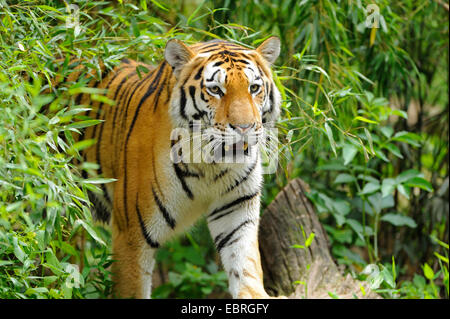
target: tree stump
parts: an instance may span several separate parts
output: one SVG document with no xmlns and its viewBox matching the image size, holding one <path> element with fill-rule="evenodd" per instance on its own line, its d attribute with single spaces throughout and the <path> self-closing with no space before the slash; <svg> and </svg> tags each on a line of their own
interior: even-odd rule
<svg viewBox="0 0 450 319">
<path fill-rule="evenodd" d="M 294 179 L 281 191 L 263 213 L 260 223 L 259 238 L 259 244 L 264 277 L 264 284 L 267 292 L 272 295 L 290 295 L 290 298 L 329 298 L 337 296 L 343 298 L 381 298 L 370 290 L 367 283 L 354 280 L 350 275 L 344 276 L 338 268 L 331 255 L 328 239 L 325 231 L 320 223 L 311 203 L 304 193 L 310 190 L 308 185 L 299 179 Z M 304 245 L 311 233 L 315 234 L 307 248 L 291 248 L 292 245 Z"/>
</svg>

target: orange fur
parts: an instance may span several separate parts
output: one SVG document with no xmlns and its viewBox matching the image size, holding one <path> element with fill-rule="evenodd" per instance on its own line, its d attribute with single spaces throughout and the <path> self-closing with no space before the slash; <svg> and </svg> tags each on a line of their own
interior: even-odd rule
<svg viewBox="0 0 450 319">
<path fill-rule="evenodd" d="M 196 99 L 199 95 L 208 96 L 208 106 L 214 110 L 215 127 L 223 129 L 228 125 L 255 125 L 257 129 L 262 126 L 262 115 L 256 104 L 261 104 L 267 87 L 261 88 L 261 92 L 253 98 L 248 88 L 249 83 L 244 73 L 242 66 L 219 54 L 228 48 L 240 50 L 259 67 L 267 78 L 271 80 L 270 68 L 262 56 L 263 50 L 250 50 L 231 44 L 216 44 L 200 43 L 184 49 L 189 62 L 176 74 L 167 61 L 161 62 L 156 68 L 136 62 L 127 60 L 99 80 L 90 74 L 89 86 L 107 89 L 107 97 L 117 102 L 114 106 L 91 100 L 88 94 L 82 94 L 75 98 L 78 104 L 90 105 L 93 109 L 86 115 L 104 120 L 101 124 L 86 129 L 80 138 L 97 140 L 97 144 L 83 152 L 83 156 L 86 161 L 99 163 L 101 168 L 99 172 L 102 176 L 116 178 L 117 182 L 102 185 L 103 195 L 94 195 L 97 213 L 103 208 L 112 218 L 114 264 L 112 268 L 114 284 L 114 296 L 124 298 L 131 297 L 138 298 L 149 297 L 145 287 L 151 275 L 151 271 L 144 266 L 151 257 L 152 251 L 162 244 L 150 235 L 146 236 L 146 226 L 154 220 L 158 210 L 165 215 L 163 203 L 167 203 L 167 197 L 174 188 L 175 182 L 167 178 L 163 172 L 167 161 L 171 143 L 170 136 L 174 126 L 169 110 L 170 101 L 177 81 L 184 82 L 184 95 L 194 94 L 191 86 L 195 87 Z M 216 60 L 222 61 L 222 68 L 228 71 L 225 85 L 226 93 L 222 99 L 210 97 L 206 86 L 200 87 L 195 79 L 195 74 L 200 73 L 208 61 L 201 55 L 207 52 L 210 56 L 217 54 Z M 260 264 L 257 238 L 254 238 L 253 249 L 257 251 L 255 257 L 249 257 L 250 267 L 245 269 L 244 273 L 262 283 L 262 272 Z M 266 297 L 264 290 L 245 285 L 239 293 L 239 297 Z M 136 70 L 137 65 L 143 65 L 149 69 L 150 73 L 141 73 L 142 79 Z M 82 74 L 81 67 L 79 71 L 72 73 L 65 81 L 73 81 Z M 203 203 L 195 204 L 186 203 L 187 207 L 194 211 L 202 207 Z M 171 217 L 164 216 L 171 228 Z M 179 228 L 177 219 L 177 224 L 172 227 L 175 232 Z M 182 184 L 185 191 L 189 197 L 188 187 Z"/>
</svg>

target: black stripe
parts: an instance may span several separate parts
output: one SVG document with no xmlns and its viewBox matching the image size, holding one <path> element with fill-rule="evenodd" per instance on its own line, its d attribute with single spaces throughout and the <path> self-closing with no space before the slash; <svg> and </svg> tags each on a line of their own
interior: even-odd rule
<svg viewBox="0 0 450 319">
<path fill-rule="evenodd" d="M 206 99 L 203 92 L 200 93 L 200 97 L 204 102 L 208 103 L 209 101 L 210 100 Z"/>
<path fill-rule="evenodd" d="M 195 80 L 199 80 L 201 77 L 204 67 L 202 66 L 198 71 L 194 78 Z"/>
<path fill-rule="evenodd" d="M 246 172 L 245 175 L 240 178 L 236 180 L 234 184 L 228 187 L 224 193 L 225 194 L 232 191 L 234 189 L 242 183 L 247 180 L 256 167 L 258 161 L 255 161 L 252 165 Z"/>
<path fill-rule="evenodd" d="M 212 222 L 222 218 L 223 217 L 228 215 L 236 211 L 233 209 L 230 210 L 225 212 L 219 215 L 217 215 L 213 218 L 208 221 L 211 222 Z"/>
<path fill-rule="evenodd" d="M 186 95 L 183 87 L 180 87 L 180 113 L 182 117 L 186 120 L 188 120 L 187 116 L 185 112 L 186 102 L 187 102 L 186 97 Z"/>
<path fill-rule="evenodd" d="M 221 48 L 214 48 L 212 49 L 207 50 L 203 50 L 199 53 L 208 53 L 216 51 Z"/>
<path fill-rule="evenodd" d="M 272 113 L 274 107 L 274 103 L 273 88 L 273 83 L 271 83 L 270 88 L 269 99 L 270 103 L 270 107 L 268 111 L 270 113 Z"/>
<path fill-rule="evenodd" d="M 97 194 L 91 191 L 88 191 L 88 195 L 89 201 L 93 204 L 94 208 L 94 215 L 93 213 L 94 220 L 98 220 L 103 222 L 105 223 L 109 223 L 111 215 L 111 211 L 109 207 L 108 207 L 102 202 Z"/>
<path fill-rule="evenodd" d="M 247 65 L 250 64 L 248 61 L 241 59 L 235 59 L 234 62 L 242 63 Z"/>
<path fill-rule="evenodd" d="M 217 69 L 212 75 L 211 78 L 205 80 L 208 82 L 209 82 L 213 81 L 214 77 L 220 70 L 221 69 Z"/>
<path fill-rule="evenodd" d="M 219 253 L 227 244 L 235 233 L 244 226 L 249 223 L 253 223 L 253 221 L 251 220 L 246 220 L 238 226 L 220 241 L 217 245 L 217 249 Z M 234 240 L 233 242 L 235 242 Z"/>
<path fill-rule="evenodd" d="M 167 83 L 170 77 L 168 76 L 166 76 L 162 82 L 163 82 L 158 91 L 156 94 L 154 105 L 153 113 L 154 112 L 155 112 L 157 108 L 159 102 L 159 98 L 162 92 L 162 90 L 166 88 L 167 87 Z"/>
<path fill-rule="evenodd" d="M 186 177 L 193 177 L 199 179 L 201 175 L 202 177 L 204 176 L 203 173 L 200 172 L 200 173 L 189 171 L 188 167 L 187 166 L 184 162 L 180 162 L 179 165 L 182 165 L 184 167 L 183 174 Z"/>
<path fill-rule="evenodd" d="M 213 67 L 216 67 L 221 65 L 226 62 L 222 61 L 219 61 L 215 63 L 214 62 Z"/>
<path fill-rule="evenodd" d="M 189 93 L 192 99 L 194 108 L 197 110 L 197 114 L 196 114 L 192 117 L 197 120 L 206 115 L 208 114 L 204 111 L 200 110 L 197 106 L 197 104 L 195 98 L 195 92 L 196 88 L 193 86 L 189 86 Z"/>
<path fill-rule="evenodd" d="M 192 200 L 194 197 L 192 192 L 187 185 L 185 181 L 185 179 L 186 175 L 184 174 L 183 169 L 182 171 L 178 165 L 179 164 L 174 163 L 173 166 L 176 174 L 178 178 L 179 179 L 183 189 L 186 193 L 188 197 Z"/>
<path fill-rule="evenodd" d="M 225 169 L 220 172 L 214 177 L 214 182 L 215 182 L 221 178 L 231 170 L 228 168 Z"/>
<path fill-rule="evenodd" d="M 239 53 L 233 52 L 228 50 L 224 50 L 217 53 L 221 55 L 225 56 L 223 55 L 228 55 L 234 57 L 240 56 L 239 55 Z"/>
<path fill-rule="evenodd" d="M 218 241 L 223 237 L 224 233 L 223 232 L 219 234 L 219 235 L 214 238 L 214 244 L 217 245 Z"/>
<path fill-rule="evenodd" d="M 136 211 L 138 215 L 139 222 L 142 233 L 145 239 L 149 246 L 153 248 L 157 248 L 160 246 L 158 242 L 152 240 L 150 236 L 147 231 L 142 218 L 138 205 L 138 201 L 136 199 Z"/>
<path fill-rule="evenodd" d="M 146 84 L 148 79 L 150 79 L 153 75 L 154 72 L 150 71 L 144 78 L 142 78 L 138 84 L 131 93 L 128 98 L 127 102 L 126 102 L 124 119 L 122 121 L 122 132 L 126 127 L 126 125 L 128 117 L 128 113 L 129 107 L 134 95 L 138 90 L 139 92 L 140 87 Z"/>
<path fill-rule="evenodd" d="M 260 193 L 258 192 L 256 192 L 256 193 L 248 195 L 246 195 L 237 199 L 232 202 L 225 205 L 221 207 L 216 209 L 210 214 L 208 218 L 213 216 L 225 210 L 240 204 L 251 199 L 255 197 Z"/>
<path fill-rule="evenodd" d="M 215 42 L 217 43 L 210 44 L 205 46 L 200 49 L 201 50 L 203 51 L 204 50 L 214 47 L 220 46 L 223 43 L 221 42 Z"/>
<path fill-rule="evenodd" d="M 126 75 L 122 80 L 116 90 L 114 101 L 116 102 L 116 104 L 114 108 L 114 113 L 112 122 L 112 126 L 110 139 L 110 143 L 112 143 L 113 142 L 114 130 L 117 116 L 119 108 L 122 109 L 120 106 L 120 102 L 128 93 L 131 87 L 131 85 L 125 88 L 121 94 L 118 100 L 117 101 L 117 96 L 121 89 L 124 83 L 132 77 L 136 75 L 137 74 L 136 70 L 131 73 Z M 137 79 L 133 84 L 140 80 L 138 79 Z"/>
<path fill-rule="evenodd" d="M 156 194 L 152 186 L 152 191 L 154 199 L 158 207 L 164 218 L 170 227 L 173 229 L 175 228 L 175 220 L 171 217 L 169 213 L 160 200 Z"/>
<path fill-rule="evenodd" d="M 75 105 L 80 105 L 82 98 L 84 94 L 85 93 L 78 93 L 80 94 L 76 97 L 75 101 Z"/>
<path fill-rule="evenodd" d="M 255 69 L 254 71 L 252 67 L 248 67 L 246 68 L 250 70 L 255 74 L 256 74 Z"/>
</svg>

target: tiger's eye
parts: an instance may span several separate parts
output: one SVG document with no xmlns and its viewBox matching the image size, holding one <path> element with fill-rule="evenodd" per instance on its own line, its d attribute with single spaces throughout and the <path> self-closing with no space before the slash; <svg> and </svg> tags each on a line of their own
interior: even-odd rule
<svg viewBox="0 0 450 319">
<path fill-rule="evenodd" d="M 215 94 L 218 94 L 220 92 L 220 88 L 217 86 L 212 86 L 214 87 L 210 87 L 210 91 Z"/>
<path fill-rule="evenodd" d="M 250 93 L 254 94 L 255 93 L 259 91 L 260 87 L 260 85 L 256 84 L 252 84 L 250 87 Z"/>
<path fill-rule="evenodd" d="M 208 88 L 208 91 L 212 94 L 218 95 L 222 96 L 223 94 L 219 86 L 212 86 Z"/>
</svg>

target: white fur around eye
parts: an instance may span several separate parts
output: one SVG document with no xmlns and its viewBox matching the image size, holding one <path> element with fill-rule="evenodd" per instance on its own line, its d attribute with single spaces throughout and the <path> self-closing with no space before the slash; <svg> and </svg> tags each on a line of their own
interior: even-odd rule
<svg viewBox="0 0 450 319">
<path fill-rule="evenodd" d="M 248 90 L 252 95 L 254 95 L 258 94 L 261 90 L 263 83 L 262 77 L 263 75 L 259 73 L 259 70 L 255 64 L 249 61 L 249 62 L 248 66 L 244 69 L 244 72 L 247 77 L 249 83 Z M 260 86 L 258 90 L 252 93 L 250 89 L 252 85 L 256 85 Z"/>
<path fill-rule="evenodd" d="M 203 74 L 204 83 L 207 88 L 208 92 L 210 94 L 219 98 L 223 95 L 222 94 L 218 94 L 211 91 L 212 87 L 218 86 L 223 94 L 226 94 L 226 89 L 224 85 L 225 84 L 226 76 L 226 71 L 222 68 L 218 66 L 214 66 L 215 62 L 210 62 L 205 68 L 205 70 Z"/>
</svg>

